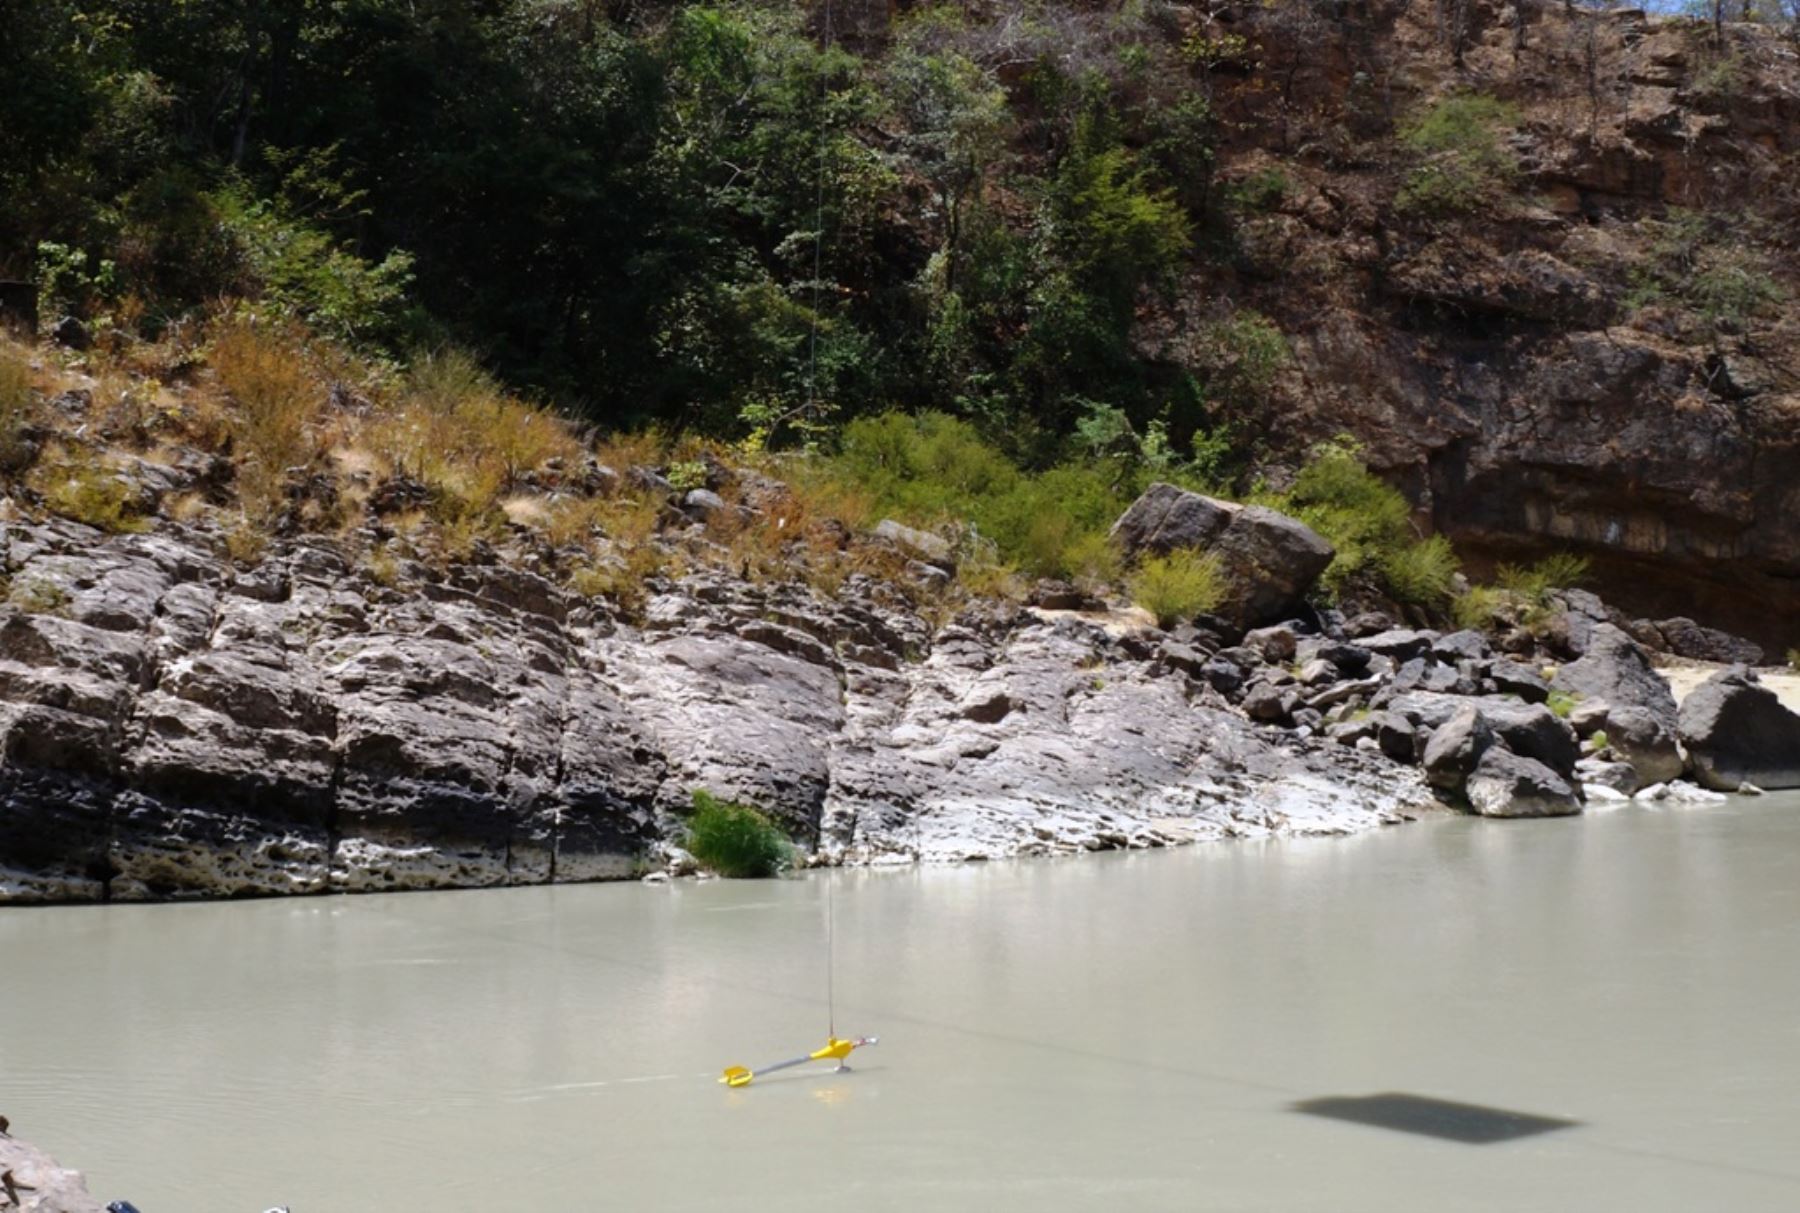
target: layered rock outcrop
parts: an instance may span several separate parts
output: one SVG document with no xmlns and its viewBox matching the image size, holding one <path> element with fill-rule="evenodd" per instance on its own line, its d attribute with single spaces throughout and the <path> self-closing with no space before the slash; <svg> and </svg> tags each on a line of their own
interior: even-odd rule
<svg viewBox="0 0 1800 1213">
<path fill-rule="evenodd" d="M 1243 217 L 1230 270 L 1195 273 L 1183 312 L 1147 323 L 1146 343 L 1180 361 L 1185 337 L 1226 296 L 1274 317 L 1291 340 L 1295 367 L 1253 426 L 1290 450 L 1348 432 L 1460 550 L 1490 562 L 1570 549 L 1591 557 L 1598 590 L 1634 615 L 1665 621 L 1669 649 L 1706 660 L 1757 661 L 1747 648 L 1728 653 L 1690 622 L 1747 635 L 1771 656 L 1800 641 L 1790 622 L 1800 616 L 1800 268 L 1791 234 L 1800 215 L 1800 63 L 1780 22 L 1711 25 L 1644 10 L 1550 5 L 1470 6 L 1449 21 L 1437 10 L 1378 3 L 1324 14 L 1279 4 L 1236 10 L 1209 32 L 1248 40 L 1257 68 L 1219 80 L 1213 102 L 1232 129 L 1217 172 L 1243 189 L 1278 181 L 1278 195 Z M 1516 172 L 1479 186 L 1457 207 L 1408 206 L 1405 186 L 1421 159 L 1388 141 L 1453 96 L 1489 98 L 1507 114 L 1496 151 Z"/>
<path fill-rule="evenodd" d="M 803 842 L 843 861 L 981 858 L 1163 844 L 1244 832 L 1354 829 L 1397 819 L 1427 802 L 1420 780 L 1377 757 L 1250 725 L 1204 681 L 1165 661 L 1139 631 L 1069 614 L 996 606 L 933 628 L 884 583 L 857 577 L 830 601 L 805 588 L 706 577 L 654 582 L 642 615 L 629 621 L 526 570 L 494 563 L 375 576 L 324 541 L 294 541 L 248 569 L 217 556 L 214 536 L 180 527 L 108 537 L 70 522 L 4 526 L 13 595 L 0 618 L 0 899 L 131 899 L 466 886 L 621 877 L 665 861 L 694 788 L 745 800 L 771 811 Z"/>
</svg>

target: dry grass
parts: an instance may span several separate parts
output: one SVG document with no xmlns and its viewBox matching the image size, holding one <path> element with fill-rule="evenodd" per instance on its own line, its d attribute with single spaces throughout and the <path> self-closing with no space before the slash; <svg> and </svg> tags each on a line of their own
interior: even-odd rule
<svg viewBox="0 0 1800 1213">
<path fill-rule="evenodd" d="M 290 469 L 308 467 L 322 451 L 317 427 L 327 401 L 324 386 L 309 369 L 303 339 L 297 334 L 240 321 L 228 323 L 214 333 L 209 359 L 220 385 L 236 405 L 227 422 L 239 468 L 240 493 L 247 512 L 264 518 L 279 508 Z"/>
<path fill-rule="evenodd" d="M 679 559 L 654 545 L 646 544 L 614 553 L 610 557 L 584 564 L 573 570 L 567 581 L 570 590 L 587 597 L 605 597 L 612 602 L 621 615 L 629 619 L 641 619 L 648 597 L 647 580 L 657 576 L 679 576 L 683 570 Z"/>
<path fill-rule="evenodd" d="M 162 514 L 172 521 L 183 524 L 193 523 L 206 515 L 211 508 L 202 494 L 191 492 L 183 492 L 166 497 L 162 504 Z"/>
<path fill-rule="evenodd" d="M 260 563 L 266 555 L 269 544 L 269 537 L 265 531 L 246 517 L 227 530 L 222 538 L 226 553 L 233 565 L 239 568 L 250 568 Z"/>
<path fill-rule="evenodd" d="M 13 471 L 23 465 L 29 454 L 21 432 L 32 419 L 34 408 L 33 382 L 30 367 L 24 356 L 9 345 L 0 346 L 0 470 Z"/>
<path fill-rule="evenodd" d="M 391 473 L 416 480 L 432 490 L 431 516 L 443 527 L 445 543 L 452 552 L 466 552 L 475 541 L 497 535 L 504 499 L 520 487 L 526 476 L 556 459 L 568 464 L 583 457 L 582 446 L 567 423 L 550 412 L 507 397 L 468 356 L 452 351 L 426 359 L 413 371 L 397 406 L 362 429 L 361 442 Z"/>
<path fill-rule="evenodd" d="M 399 560 L 386 545 L 370 548 L 364 559 L 364 567 L 372 581 L 376 584 L 390 589 L 399 583 L 401 566 Z"/>
<path fill-rule="evenodd" d="M 595 456 L 602 463 L 614 469 L 622 475 L 634 466 L 657 467 L 663 463 L 670 449 L 670 439 L 660 428 L 652 427 L 636 432 L 616 432 L 608 435 L 595 445 Z"/>
</svg>

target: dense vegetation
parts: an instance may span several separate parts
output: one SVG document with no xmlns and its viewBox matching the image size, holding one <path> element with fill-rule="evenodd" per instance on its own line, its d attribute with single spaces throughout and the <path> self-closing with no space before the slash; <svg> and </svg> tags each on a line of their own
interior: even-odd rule
<svg viewBox="0 0 1800 1213">
<path fill-rule="evenodd" d="M 589 0 L 184 0 L 4 0 L 0 111 L 0 273 L 40 280 L 48 306 L 154 333 L 220 298 L 257 299 L 333 336 L 397 354 L 454 340 L 513 383 L 568 404 L 610 427 L 659 420 L 720 435 L 789 441 L 838 413 L 933 407 L 972 419 L 1027 461 L 1055 460 L 1078 419 L 1096 403 L 1128 410 L 1139 427 L 1160 416 L 1179 449 L 1214 422 L 1263 352 L 1232 345 L 1265 336 L 1224 316 L 1215 347 L 1187 370 L 1151 365 L 1126 339 L 1141 293 L 1168 285 L 1217 208 L 1206 181 L 1212 122 L 1202 78 L 1141 6 L 1104 16 L 1046 15 L 999 30 L 971 25 L 953 8 L 915 10 L 884 55 L 861 59 L 799 6 L 731 0 L 666 7 L 600 5 Z M 1079 55 L 1054 53 L 1074 35 Z"/>
<path fill-rule="evenodd" d="M 1310 47 L 1361 45 L 1353 14 L 1293 0 L 1235 10 L 1134 1 L 1112 8 L 915 6 L 888 24 L 888 7 L 737 0 L 605 4 L 587 0 L 0 0 L 0 277 L 34 281 L 44 317 L 78 316 L 95 337 L 101 436 L 147 454 L 164 441 L 229 455 L 237 470 L 228 542 L 246 560 L 283 529 L 355 529 L 370 492 L 352 484 L 363 469 L 420 492 L 366 559 L 383 578 L 414 548 L 458 557 L 524 524 L 571 555 L 570 585 L 628 600 L 675 559 L 654 543 L 659 503 L 632 490 L 571 495 L 566 472 L 610 434 L 609 463 L 659 465 L 681 489 L 706 482 L 706 459 L 773 460 L 794 491 L 779 509 L 728 536 L 733 566 L 755 576 L 792 561 L 795 534 L 825 551 L 831 527 L 895 517 L 949 537 L 967 589 L 1007 589 L 1014 573 L 1120 586 L 1165 620 L 1207 609 L 1218 573 L 1202 562 L 1124 569 L 1105 529 L 1152 480 L 1260 500 L 1300 516 L 1338 546 L 1327 589 L 1447 610 L 1458 564 L 1443 538 L 1421 538 L 1404 497 L 1368 471 L 1356 443 L 1286 433 L 1280 384 L 1297 366 L 1269 293 L 1225 288 L 1271 274 L 1259 248 L 1290 220 L 1300 173 L 1377 164 L 1386 214 L 1424 234 L 1524 206 L 1517 103 L 1457 86 L 1399 105 L 1354 71 L 1329 109 L 1294 85 Z M 1677 310 L 1712 334 L 1742 331 L 1780 311 L 1786 295 L 1736 221 L 1671 210 L 1629 272 L 1629 308 Z M 48 508 L 117 531 L 145 526 L 144 505 L 82 441 L 18 442 L 30 375 L 0 356 L 0 464 Z M 1233 135 L 1258 151 L 1227 175 L 1220 166 Z M 811 566 L 825 582 L 854 570 L 835 555 Z M 1254 140 L 1236 90 L 1272 128 Z M 1460 58 L 1466 31 L 1460 7 L 1446 33 Z M 1729 87 L 1723 51 L 1703 87 Z M 304 488 L 296 468 L 330 481 L 330 492 Z"/>
</svg>

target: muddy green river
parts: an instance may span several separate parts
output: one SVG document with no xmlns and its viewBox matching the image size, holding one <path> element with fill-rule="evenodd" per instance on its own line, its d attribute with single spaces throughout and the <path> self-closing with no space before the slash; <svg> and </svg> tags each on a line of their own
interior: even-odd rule
<svg viewBox="0 0 1800 1213">
<path fill-rule="evenodd" d="M 1163 853 L 839 875 L 835 879 L 835 1011 L 839 1034 L 880 1034 L 849 1075 L 796 1069 L 734 1091 L 713 1081 L 723 1065 L 769 1063 L 818 1046 L 826 1032 L 825 879 L 593 886 L 191 905 L 0 910 L 0 1108 L 22 1135 L 86 1173 L 98 1198 L 128 1198 L 144 1213 L 340 1213 L 430 1210 L 1319 1210 L 1800 1210 L 1800 796 L 1788 794 L 1701 808 L 1629 808 L 1558 821 L 1435 820 L 1356 837 L 1213 844 Z"/>
</svg>

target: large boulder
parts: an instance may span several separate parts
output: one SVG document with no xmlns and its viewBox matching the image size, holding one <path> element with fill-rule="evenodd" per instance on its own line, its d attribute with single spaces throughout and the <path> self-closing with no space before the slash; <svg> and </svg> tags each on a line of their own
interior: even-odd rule
<svg viewBox="0 0 1800 1213">
<path fill-rule="evenodd" d="M 1736 667 L 1717 673 L 1685 698 L 1679 711 L 1679 735 L 1691 761 L 1695 778 L 1705 786 L 1720 791 L 1734 791 L 1745 782 L 1764 789 L 1800 787 L 1800 716 L 1788 709 L 1748 668 Z"/>
<path fill-rule="evenodd" d="M 1761 664 L 1765 651 L 1752 641 L 1701 625 L 1685 616 L 1656 621 L 1654 626 L 1671 652 L 1687 658 L 1724 663 Z"/>
<path fill-rule="evenodd" d="M 1514 752 L 1539 761 L 1566 778 L 1572 771 L 1579 756 L 1579 743 L 1572 728 L 1542 705 L 1524 703 L 1515 699 L 1490 696 L 1476 698 L 1425 691 L 1397 694 L 1385 705 L 1387 710 L 1411 721 L 1418 728 L 1436 733 L 1446 728 L 1461 713 L 1470 708 L 1479 713 L 1493 733 Z"/>
<path fill-rule="evenodd" d="M 1422 763 L 1428 781 L 1433 787 L 1450 792 L 1460 792 L 1482 756 L 1495 742 L 1495 734 L 1488 722 L 1474 705 L 1468 705 L 1433 732 L 1423 754 Z"/>
<path fill-rule="evenodd" d="M 1484 698 L 1478 701 L 1480 712 L 1499 737 L 1514 753 L 1541 763 L 1565 778 L 1570 776 L 1579 757 L 1579 742 L 1572 728 L 1543 705 L 1522 703 L 1506 699 Z"/>
<path fill-rule="evenodd" d="M 1594 625 L 1583 656 L 1557 669 L 1551 687 L 1590 700 L 1602 700 L 1613 707 L 1632 707 L 1644 709 L 1669 726 L 1676 720 L 1676 703 L 1666 681 L 1655 669 L 1646 650 L 1622 630 L 1606 622 Z"/>
<path fill-rule="evenodd" d="M 1467 781 L 1464 793 L 1475 813 L 1491 817 L 1535 817 L 1573 815 L 1580 812 L 1580 804 L 1571 785 L 1555 772 L 1535 760 L 1515 755 L 1503 746 L 1495 745 L 1485 751 Z"/>
<path fill-rule="evenodd" d="M 1657 714 L 1638 707 L 1615 707 L 1608 705 L 1603 725 L 1608 746 L 1636 773 L 1636 785 L 1631 791 L 1676 779 L 1684 772 L 1684 762 L 1677 745 L 1675 732 Z"/>
<path fill-rule="evenodd" d="M 1336 554 L 1329 543 L 1301 522 L 1271 509 L 1226 502 L 1160 483 L 1150 486 L 1116 522 L 1111 535 L 1129 554 L 1163 554 L 1178 549 L 1196 549 L 1216 554 L 1230 586 L 1222 614 L 1239 626 L 1253 626 L 1289 618 L 1301 605 L 1305 595 Z"/>
<path fill-rule="evenodd" d="M 944 562 L 949 560 L 952 554 L 951 544 L 940 535 L 906 526 L 892 519 L 884 519 L 873 530 L 873 535 L 932 562 Z"/>
</svg>

